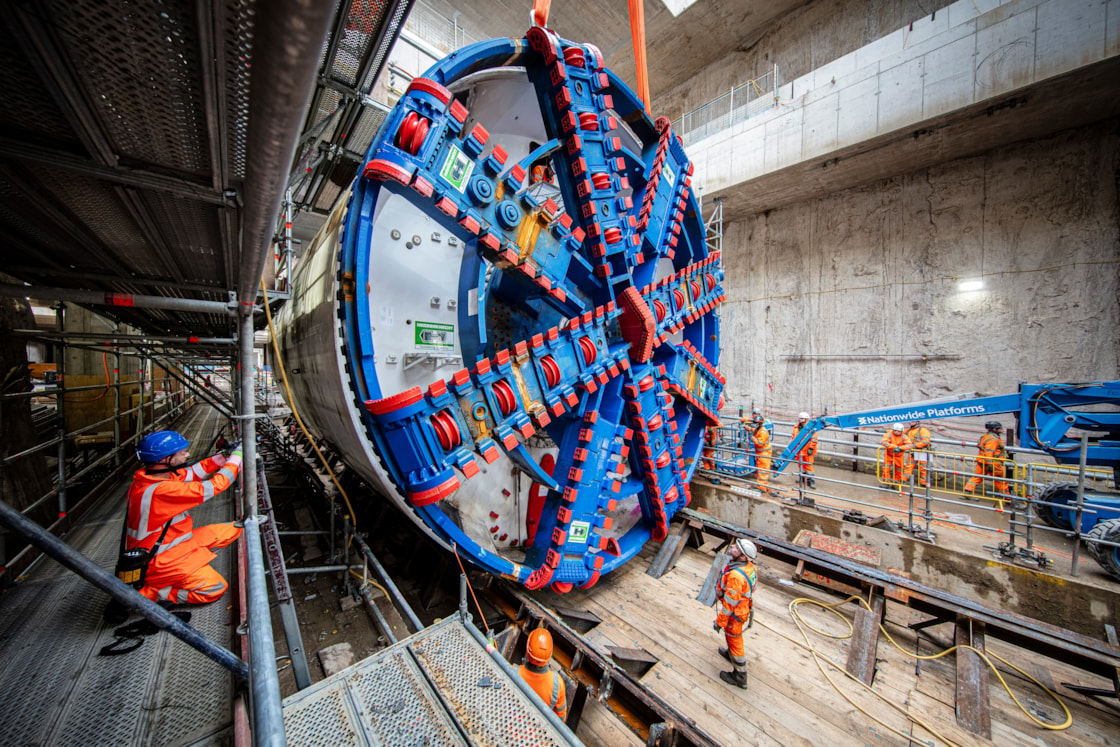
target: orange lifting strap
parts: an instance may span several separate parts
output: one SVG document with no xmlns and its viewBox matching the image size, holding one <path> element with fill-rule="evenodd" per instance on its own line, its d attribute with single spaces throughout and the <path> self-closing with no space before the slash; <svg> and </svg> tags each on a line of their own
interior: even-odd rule
<svg viewBox="0 0 1120 747">
<path fill-rule="evenodd" d="M 546 27 L 550 8 L 551 0 L 534 0 L 532 15 L 532 19 L 534 24 L 541 27 Z"/>
<path fill-rule="evenodd" d="M 644 9 L 642 0 L 629 0 L 629 6 L 632 40 L 634 51 L 637 93 L 644 104 L 648 114 L 650 110 L 650 97 L 648 79 L 644 19 Z"/>
</svg>

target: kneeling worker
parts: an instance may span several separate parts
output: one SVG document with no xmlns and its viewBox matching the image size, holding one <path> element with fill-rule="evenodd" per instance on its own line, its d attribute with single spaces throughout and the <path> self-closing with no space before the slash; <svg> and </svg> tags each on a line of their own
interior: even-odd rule
<svg viewBox="0 0 1120 747">
<path fill-rule="evenodd" d="M 753 562 L 757 555 L 757 547 L 750 539 L 738 538 L 730 547 L 731 562 L 724 568 L 717 586 L 717 601 L 721 606 L 713 627 L 716 632 L 724 631 L 728 647 L 719 649 L 718 653 L 732 663 L 733 671 L 719 673 L 722 681 L 746 690 L 748 683 L 743 629 L 752 625 L 753 590 L 757 585 L 757 571 Z"/>
<path fill-rule="evenodd" d="M 158 542 L 159 548 L 149 564 L 140 593 L 149 599 L 169 606 L 175 604 L 203 604 L 218 600 L 228 587 L 226 580 L 208 564 L 217 556 L 211 550 L 229 545 L 241 535 L 242 529 L 231 522 L 195 527 L 189 510 L 206 502 L 228 488 L 236 478 L 242 462 L 240 446 L 234 445 L 227 451 L 189 465 L 189 441 L 176 431 L 158 431 L 142 438 L 136 455 L 145 466 L 135 473 L 128 495 L 125 548 L 151 550 Z"/>
<path fill-rule="evenodd" d="M 547 629 L 539 628 L 530 632 L 526 645 L 526 662 L 520 666 L 518 672 L 521 677 L 555 713 L 561 721 L 565 721 L 567 714 L 567 703 L 565 682 L 559 673 L 550 669 L 549 664 L 553 650 L 553 643 L 551 635 Z"/>
</svg>

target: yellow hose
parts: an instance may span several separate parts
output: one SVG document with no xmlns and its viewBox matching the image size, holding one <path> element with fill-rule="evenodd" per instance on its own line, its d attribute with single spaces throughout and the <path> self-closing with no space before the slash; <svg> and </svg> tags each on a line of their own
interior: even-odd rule
<svg viewBox="0 0 1120 747">
<path fill-rule="evenodd" d="M 340 484 L 332 468 L 316 444 L 301 418 L 293 398 L 278 344 L 268 301 L 267 290 L 263 278 L 261 284 L 263 295 L 265 313 L 276 359 L 276 369 L 279 370 L 292 412 L 295 419 L 304 434 L 344 500 L 354 526 L 358 525 L 356 515 L 346 492 Z"/>
<path fill-rule="evenodd" d="M 851 596 L 844 600 L 830 604 L 807 598 L 796 598 L 789 603 L 789 611 L 805 642 L 799 642 L 760 621 L 761 625 L 781 637 L 805 649 L 811 654 L 819 669 L 831 686 L 851 705 L 869 718 L 900 737 L 911 741 L 912 736 L 887 724 L 858 705 L 838 685 L 829 674 L 823 664 L 827 664 L 881 699 L 890 707 L 949 746 L 956 744 L 928 724 L 884 697 L 871 687 L 819 653 L 810 642 L 807 630 L 837 640 L 849 639 L 853 633 L 852 622 L 836 608 L 856 600 L 868 611 L 872 611 L 870 605 L 859 596 Z M 1029 719 L 1042 728 L 1050 730 L 1063 730 L 1069 728 L 1073 721 L 1070 711 L 1060 697 L 1037 679 L 997 654 L 984 652 L 970 646 L 956 645 L 936 654 L 924 655 L 909 652 L 897 643 L 880 622 L 880 631 L 893 646 L 907 656 L 920 660 L 934 660 L 945 656 L 961 648 L 975 652 L 992 670 L 1012 700 Z M 1014 694 L 1007 682 L 991 660 L 995 658 L 1040 687 L 1055 701 L 1065 714 L 1065 720 L 1060 724 L 1049 723 L 1038 718 L 1028 711 Z M 842 634 L 827 633 L 805 621 L 798 608 L 806 604 L 821 608 L 839 617 L 847 626 L 847 632 Z"/>
</svg>

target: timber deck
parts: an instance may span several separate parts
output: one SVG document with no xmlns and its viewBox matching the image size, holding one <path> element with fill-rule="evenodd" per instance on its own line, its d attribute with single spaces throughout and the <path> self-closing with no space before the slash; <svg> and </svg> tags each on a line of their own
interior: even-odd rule
<svg viewBox="0 0 1120 747">
<path fill-rule="evenodd" d="M 1034 724 L 991 675 L 991 740 L 982 738 L 958 725 L 955 718 L 956 654 L 918 663 L 910 654 L 933 655 L 951 646 L 953 625 L 934 626 L 920 639 L 905 626 L 924 617 L 901 605 L 887 606 L 887 629 L 904 651 L 881 637 L 876 655 L 876 671 L 870 691 L 844 673 L 850 641 L 800 629 L 788 607 L 797 597 L 833 604 L 845 598 L 804 583 L 792 583 L 793 567 L 760 555 L 755 625 L 745 635 L 749 673 L 749 690 L 736 690 L 719 681 L 717 672 L 731 668 L 716 652 L 725 641 L 711 627 L 716 613 L 695 599 L 714 561 L 714 552 L 687 548 L 674 568 L 658 580 L 645 573 L 657 545 L 649 548 L 638 558 L 603 579 L 594 588 L 558 595 L 548 592 L 533 595 L 541 604 L 587 610 L 603 621 L 583 636 L 607 657 L 608 646 L 645 650 L 660 661 L 640 678 L 643 685 L 669 703 L 719 745 L 844 745 L 977 744 L 1120 745 L 1120 704 L 1081 695 L 1060 686 L 1065 682 L 1108 688 L 1111 683 L 1055 661 L 991 640 L 986 650 L 1003 656 L 1054 690 L 1070 710 L 1073 722 L 1066 730 L 1050 731 Z M 1041 689 L 1001 663 L 998 670 L 1029 713 L 1042 720 L 1060 724 L 1065 718 L 1060 706 Z M 642 744 L 638 738 L 618 728 L 618 722 L 589 706 L 576 734 L 589 745 Z M 803 622 L 834 636 L 850 632 L 844 620 L 818 607 L 801 605 Z M 847 621 L 854 619 L 855 602 L 837 609 Z"/>
</svg>

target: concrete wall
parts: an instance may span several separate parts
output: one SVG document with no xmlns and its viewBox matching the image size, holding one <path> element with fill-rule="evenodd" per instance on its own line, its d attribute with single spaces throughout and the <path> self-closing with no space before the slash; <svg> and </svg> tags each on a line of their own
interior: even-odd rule
<svg viewBox="0 0 1120 747">
<path fill-rule="evenodd" d="M 652 108 L 656 113 L 675 119 L 740 85 L 763 75 L 774 65 L 778 65 L 780 80 L 793 80 L 920 19 L 929 18 L 931 2 L 918 0 L 828 0 L 824 2 L 810 2 L 783 16 L 770 26 L 746 34 L 736 49 L 685 83 L 674 87 L 655 97 Z M 981 8 L 991 4 L 980 1 Z"/>
<path fill-rule="evenodd" d="M 706 193 L 714 193 L 810 159 L 822 159 L 867 140 L 926 124 L 968 107 L 990 105 L 1012 92 L 1022 91 L 1062 74 L 1113 58 L 1120 53 L 1120 0 L 992 0 L 980 3 L 963 0 L 891 32 L 839 58 L 826 61 L 778 89 L 782 105 L 701 140 L 687 148 L 696 168 L 696 178 Z M 1092 93 L 1114 101 L 1115 88 L 1109 97 L 1104 90 Z"/>
<path fill-rule="evenodd" d="M 1013 391 L 1019 381 L 1079 381 L 1120 376 L 1120 211 L 1116 184 L 1120 168 L 1120 119 L 950 162 L 727 224 L 724 239 L 727 299 L 723 309 L 721 369 L 728 378 L 728 403 L 756 400 L 778 410 L 847 411 L 958 393 Z M 984 290 L 959 293 L 954 279 L 984 277 Z"/>
</svg>

